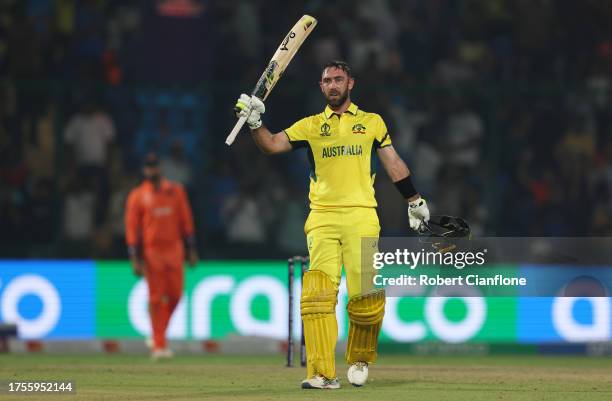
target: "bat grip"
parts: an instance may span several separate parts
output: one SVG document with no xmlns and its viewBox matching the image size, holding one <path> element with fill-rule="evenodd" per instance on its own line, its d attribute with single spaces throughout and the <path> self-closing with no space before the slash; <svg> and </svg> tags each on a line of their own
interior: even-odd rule
<svg viewBox="0 0 612 401">
<path fill-rule="evenodd" d="M 234 141 L 237 135 L 242 127 L 246 121 L 248 117 L 249 116 L 245 116 L 239 118 L 231 132 L 228 136 L 225 142 L 229 147 Z M 234 107 L 234 111 L 237 113 L 241 113 L 241 109 L 237 107 Z"/>
<path fill-rule="evenodd" d="M 233 143 L 237 135 L 247 119 L 247 117 L 240 117 L 230 134 L 228 136 L 225 143 L 229 146 Z"/>
</svg>

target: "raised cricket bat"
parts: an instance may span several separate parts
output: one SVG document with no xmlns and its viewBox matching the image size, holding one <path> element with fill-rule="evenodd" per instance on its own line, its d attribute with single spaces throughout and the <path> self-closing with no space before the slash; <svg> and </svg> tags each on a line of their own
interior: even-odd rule
<svg viewBox="0 0 612 401">
<path fill-rule="evenodd" d="M 252 92 L 253 95 L 264 101 L 268 96 L 281 77 L 286 68 L 302 44 L 315 27 L 317 23 L 316 19 L 308 15 L 304 15 L 300 19 L 292 28 L 283 40 L 271 59 Z M 228 146 L 233 143 L 238 133 L 246 121 L 247 117 L 240 117 L 225 142 Z"/>
</svg>

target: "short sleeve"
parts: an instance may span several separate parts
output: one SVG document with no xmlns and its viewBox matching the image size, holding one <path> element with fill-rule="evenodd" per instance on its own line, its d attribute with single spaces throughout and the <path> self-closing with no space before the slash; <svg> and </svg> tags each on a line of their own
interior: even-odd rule
<svg viewBox="0 0 612 401">
<path fill-rule="evenodd" d="M 296 122 L 284 131 L 288 138 L 293 148 L 297 148 L 305 146 L 307 142 L 308 134 L 311 128 L 312 124 L 312 117 L 306 117 Z"/>
<path fill-rule="evenodd" d="M 376 148 L 382 148 L 388 146 L 392 144 L 386 125 L 380 115 L 377 115 L 377 121 L 378 121 L 375 140 L 375 144 Z"/>
</svg>

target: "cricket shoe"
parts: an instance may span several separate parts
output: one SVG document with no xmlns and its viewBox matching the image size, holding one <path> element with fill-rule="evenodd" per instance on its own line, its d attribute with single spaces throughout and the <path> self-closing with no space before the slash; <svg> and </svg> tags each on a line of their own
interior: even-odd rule
<svg viewBox="0 0 612 401">
<path fill-rule="evenodd" d="M 168 348 L 164 348 L 166 349 L 154 349 L 151 353 L 151 360 L 156 361 L 158 361 L 162 359 L 171 359 L 174 355 L 173 351 Z"/>
<path fill-rule="evenodd" d="M 340 384 L 338 378 L 328 379 L 319 375 L 318 375 L 311 378 L 303 380 L 301 386 L 302 389 L 340 389 Z"/>
<path fill-rule="evenodd" d="M 359 361 L 352 364 L 349 368 L 347 374 L 348 381 L 355 387 L 359 387 L 363 386 L 366 382 L 368 377 L 368 363 Z"/>
</svg>

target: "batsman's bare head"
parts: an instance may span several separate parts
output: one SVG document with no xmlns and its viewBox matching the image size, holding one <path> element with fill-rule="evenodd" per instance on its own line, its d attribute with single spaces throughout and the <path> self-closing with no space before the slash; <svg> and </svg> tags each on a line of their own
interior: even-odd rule
<svg viewBox="0 0 612 401">
<path fill-rule="evenodd" d="M 328 104 L 332 109 L 336 109 L 342 106 L 348 99 L 350 102 L 350 92 L 354 85 L 354 80 L 350 66 L 346 62 L 340 61 L 331 61 L 323 66 L 321 81 L 319 82 L 321 90 L 325 97 Z"/>
</svg>

